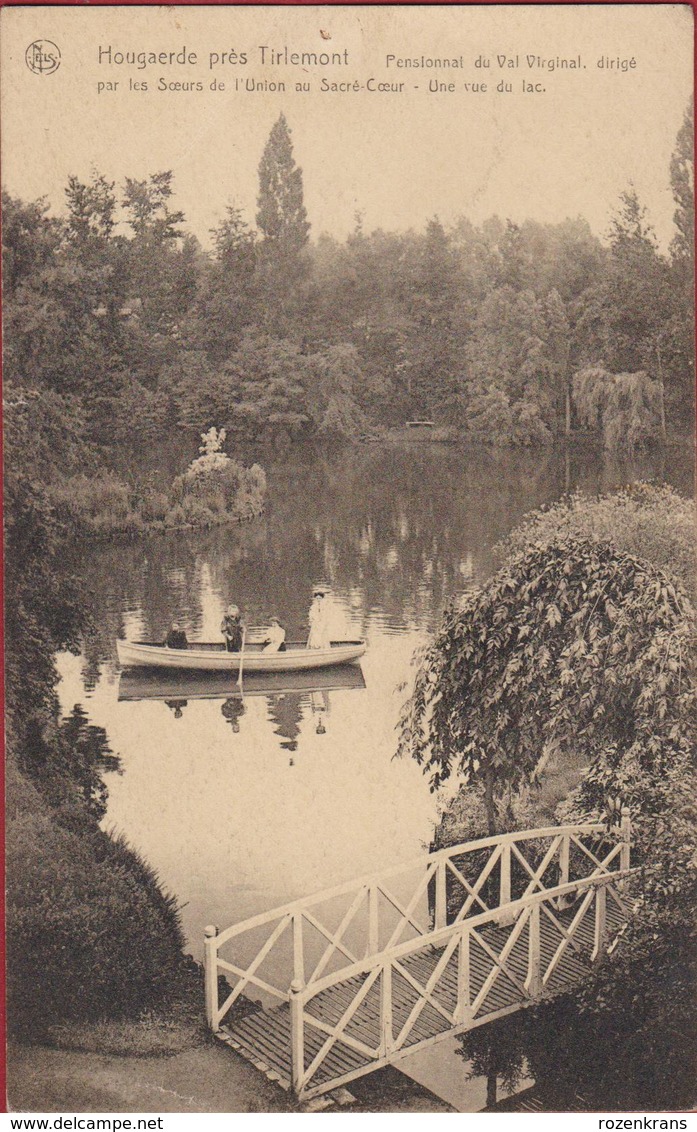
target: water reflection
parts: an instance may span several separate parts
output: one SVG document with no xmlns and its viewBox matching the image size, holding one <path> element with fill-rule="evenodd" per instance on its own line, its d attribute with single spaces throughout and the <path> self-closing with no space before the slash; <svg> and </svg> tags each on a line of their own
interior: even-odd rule
<svg viewBox="0 0 697 1132">
<path fill-rule="evenodd" d="M 173 712 L 175 719 L 181 718 L 183 714 L 183 710 L 187 705 L 188 701 L 185 699 L 168 699 L 164 702 Z"/>
<path fill-rule="evenodd" d="M 104 662 L 115 663 L 114 640 L 119 635 L 162 641 L 173 619 L 181 622 L 190 638 L 218 639 L 221 611 L 230 601 L 242 606 L 247 624 L 266 623 L 272 613 L 280 617 L 290 639 L 306 637 L 312 581 L 326 576 L 357 636 L 367 636 L 376 619 L 394 631 L 433 626 L 448 599 L 486 578 L 493 568 L 492 548 L 526 512 L 577 487 L 590 491 L 607 490 L 639 477 L 666 479 L 691 493 L 691 464 L 688 457 L 661 467 L 659 454 L 650 462 L 621 464 L 582 452 L 519 454 L 414 445 L 408 448 L 364 448 L 331 457 L 310 458 L 299 452 L 283 466 L 269 469 L 269 509 L 264 519 L 238 528 L 173 534 L 76 548 L 74 565 L 84 577 L 94 623 L 85 644 L 83 676 L 86 689 L 94 689 Z"/>
<path fill-rule="evenodd" d="M 246 710 L 241 696 L 236 697 L 232 696 L 225 700 L 221 708 L 221 713 L 234 732 L 239 734 L 240 728 L 239 720 Z"/>
<path fill-rule="evenodd" d="M 190 700 L 223 700 L 219 711 L 233 733 L 240 734 L 240 722 L 247 710 L 245 700 L 249 696 L 266 698 L 267 717 L 282 749 L 292 752 L 297 750 L 302 720 L 307 717 L 312 719 L 316 735 L 326 734 L 328 717 L 331 709 L 330 691 L 366 689 L 362 668 L 356 663 L 322 669 L 287 673 L 264 673 L 248 674 L 241 687 L 231 690 L 231 676 L 225 673 L 192 673 L 151 669 L 131 669 L 121 673 L 118 689 L 118 702 L 161 701 L 172 712 L 175 719 L 181 719 Z"/>
<path fill-rule="evenodd" d="M 431 840 L 437 807 L 415 762 L 394 761 L 395 731 L 415 650 L 426 643 L 447 602 L 485 580 L 496 564 L 491 550 L 527 512 L 578 486 L 590 491 L 608 490 L 639 476 L 665 476 L 681 490 L 691 491 L 690 460 L 667 467 L 616 466 L 584 453 L 514 454 L 416 445 L 405 448 L 373 446 L 317 458 L 297 451 L 284 465 L 269 468 L 269 505 L 266 517 L 245 526 L 77 546 L 65 569 L 80 573 L 91 626 L 81 657 L 60 656 L 61 700 L 66 713 L 88 693 L 89 719 L 105 729 L 125 773 L 106 775 L 110 794 L 106 825 L 124 832 L 179 900 L 189 948 L 200 958 L 203 928 L 208 922 L 224 926 L 306 894 L 416 856 Z M 369 648 L 360 665 L 329 672 L 245 676 L 241 691 L 226 673 L 191 678 L 118 672 L 116 637 L 162 640 L 174 619 L 192 640 L 218 640 L 222 612 L 231 601 L 241 606 L 247 625 L 263 624 L 277 614 L 292 639 L 305 639 L 312 584 L 320 577 L 331 583 L 332 637 L 365 637 Z M 431 1088 L 439 1072 L 450 1082 L 448 1098 L 464 1112 L 486 1104 L 481 1082 L 468 1084 L 460 1058 L 455 1069 L 437 1047 L 421 1055 Z"/>
</svg>

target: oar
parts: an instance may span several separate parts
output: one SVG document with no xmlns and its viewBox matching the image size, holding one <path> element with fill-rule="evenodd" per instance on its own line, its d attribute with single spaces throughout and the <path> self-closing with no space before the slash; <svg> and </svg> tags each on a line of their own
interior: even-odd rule
<svg viewBox="0 0 697 1132">
<path fill-rule="evenodd" d="M 246 636 L 246 627 L 243 627 L 242 642 L 240 654 L 240 659 L 237 684 L 241 689 L 242 685 L 244 653 Z"/>
</svg>

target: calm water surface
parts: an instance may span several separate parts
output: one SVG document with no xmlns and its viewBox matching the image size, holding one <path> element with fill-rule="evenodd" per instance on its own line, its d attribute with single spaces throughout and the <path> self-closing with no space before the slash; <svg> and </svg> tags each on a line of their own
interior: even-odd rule
<svg viewBox="0 0 697 1132">
<path fill-rule="evenodd" d="M 297 455 L 269 472 L 269 507 L 264 519 L 207 533 L 177 533 L 77 547 L 68 568 L 80 571 L 95 625 L 81 657 L 59 656 L 62 708 L 84 703 L 92 722 L 105 727 L 123 772 L 107 775 L 110 802 L 104 826 L 125 833 L 183 905 L 183 923 L 190 949 L 200 959 L 204 925 L 224 926 L 314 891 L 426 852 L 437 816 L 436 803 L 415 763 L 394 759 L 397 720 L 413 670 L 411 656 L 429 638 L 448 599 L 480 584 L 494 569 L 492 547 L 530 510 L 576 486 L 599 491 L 651 474 L 689 492 L 692 472 L 688 465 L 620 467 L 583 457 L 475 453 L 431 445 L 395 447 L 368 446 L 327 458 Z M 250 677 L 242 687 L 176 687 L 120 682 L 115 638 L 163 639 L 172 620 L 179 620 L 191 639 L 217 640 L 223 608 L 234 600 L 251 626 L 278 614 L 292 639 L 305 638 L 313 582 L 329 583 L 333 636 L 366 637 L 369 649 L 350 682 L 322 678 L 298 690 L 289 681 L 261 691 Z M 466 1083 L 463 1064 L 447 1042 L 401 1064 L 464 1112 L 484 1105 L 483 1082 Z"/>
</svg>

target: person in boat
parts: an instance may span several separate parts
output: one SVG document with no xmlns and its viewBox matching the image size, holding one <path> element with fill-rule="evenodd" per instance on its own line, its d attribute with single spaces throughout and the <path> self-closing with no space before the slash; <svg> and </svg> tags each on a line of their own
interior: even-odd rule
<svg viewBox="0 0 697 1132">
<path fill-rule="evenodd" d="M 237 652 L 241 650 L 242 646 L 244 628 L 239 608 L 235 605 L 230 605 L 227 610 L 222 620 L 220 630 L 225 640 L 225 644 L 227 652 Z"/>
<path fill-rule="evenodd" d="M 270 619 L 270 623 L 267 636 L 263 643 L 263 652 L 268 653 L 282 651 L 286 651 L 286 647 L 285 642 L 286 632 L 277 617 L 273 616 Z"/>
<path fill-rule="evenodd" d="M 179 627 L 178 623 L 173 622 L 165 640 L 166 647 L 174 649 L 188 649 L 188 640 L 185 631 Z"/>
<path fill-rule="evenodd" d="M 316 586 L 313 591 L 313 598 L 308 617 L 309 623 L 309 632 L 307 647 L 313 649 L 324 649 L 330 647 L 330 643 L 328 619 L 329 611 L 326 601 L 326 586 Z"/>
</svg>

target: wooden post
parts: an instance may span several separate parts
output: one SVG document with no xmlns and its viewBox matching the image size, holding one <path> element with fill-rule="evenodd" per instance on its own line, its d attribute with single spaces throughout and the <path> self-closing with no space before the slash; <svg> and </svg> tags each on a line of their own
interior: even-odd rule
<svg viewBox="0 0 697 1132">
<path fill-rule="evenodd" d="M 470 934 L 469 927 L 465 926 L 461 933 L 458 948 L 457 991 L 456 1019 L 459 1024 L 469 1021 L 471 1017 L 470 943 Z"/>
<path fill-rule="evenodd" d="M 294 981 L 303 986 L 305 985 L 302 919 L 302 912 L 295 912 L 293 915 L 293 957 Z"/>
<path fill-rule="evenodd" d="M 394 1040 L 392 1015 L 393 1011 L 392 988 L 392 966 L 390 960 L 382 967 L 381 988 L 381 1053 L 383 1057 L 388 1056 L 392 1049 Z"/>
<path fill-rule="evenodd" d="M 631 821 L 629 807 L 623 806 L 621 813 L 621 831 L 622 845 L 620 853 L 620 869 L 627 870 L 630 866 L 630 855 Z"/>
<path fill-rule="evenodd" d="M 378 897 L 378 889 L 376 884 L 370 884 L 368 891 L 368 939 L 366 956 L 376 955 L 379 950 L 379 920 Z"/>
<path fill-rule="evenodd" d="M 294 979 L 289 990 L 289 999 L 291 1030 L 291 1082 L 294 1093 L 299 1097 L 304 1081 L 305 1070 L 304 1057 L 304 1024 L 303 1020 L 304 1004 L 303 993 L 305 988 L 303 982 L 298 979 Z"/>
<path fill-rule="evenodd" d="M 511 897 L 511 846 L 509 841 L 502 846 L 500 861 L 500 882 L 499 907 L 510 903 Z"/>
<path fill-rule="evenodd" d="M 204 961 L 206 1016 L 208 1027 L 215 1032 L 218 1027 L 217 951 L 216 940 L 218 929 L 215 925 L 207 925 L 204 930 Z"/>
<path fill-rule="evenodd" d="M 541 960 L 540 945 L 540 905 L 538 901 L 531 905 L 528 924 L 529 934 L 528 963 L 528 971 L 525 985 L 528 992 L 533 997 L 539 995 L 542 989 L 542 983 L 540 965 Z"/>
<path fill-rule="evenodd" d="M 595 903 L 594 944 L 591 958 L 593 962 L 597 961 L 601 956 L 605 948 L 606 934 L 606 900 L 607 892 L 605 884 L 596 888 Z"/>
<path fill-rule="evenodd" d="M 446 879 L 446 863 L 444 858 L 441 858 L 436 866 L 435 881 L 435 921 L 434 925 L 436 930 L 445 927 L 447 923 Z"/>
<path fill-rule="evenodd" d="M 566 885 L 569 881 L 569 866 L 570 844 L 570 837 L 568 833 L 563 835 L 560 847 L 559 860 L 559 885 Z"/>
</svg>

